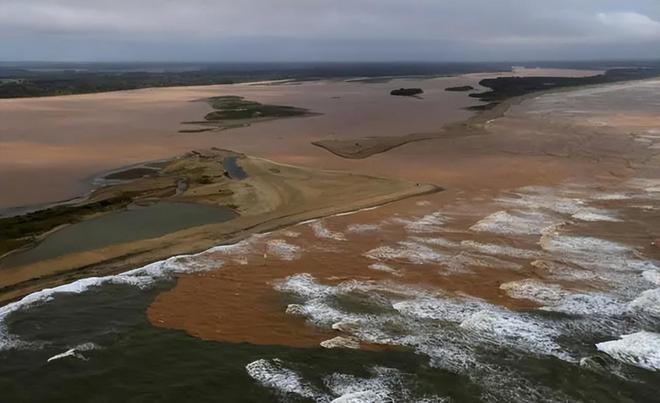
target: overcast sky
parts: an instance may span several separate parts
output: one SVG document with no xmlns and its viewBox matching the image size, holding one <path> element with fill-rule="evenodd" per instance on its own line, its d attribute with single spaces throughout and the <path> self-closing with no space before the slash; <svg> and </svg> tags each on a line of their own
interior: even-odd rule
<svg viewBox="0 0 660 403">
<path fill-rule="evenodd" d="M 660 58 L 660 0 L 220 0 L 0 0 L 0 61 L 26 60 L 75 61 L 412 61 L 546 60 L 609 58 Z"/>
</svg>

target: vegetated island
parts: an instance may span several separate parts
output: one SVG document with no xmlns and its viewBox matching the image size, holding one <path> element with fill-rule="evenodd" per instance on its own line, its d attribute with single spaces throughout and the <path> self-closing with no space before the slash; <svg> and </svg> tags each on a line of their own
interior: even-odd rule
<svg viewBox="0 0 660 403">
<path fill-rule="evenodd" d="M 314 141 L 313 145 L 320 147 L 338 156 L 349 159 L 364 159 L 376 154 L 382 153 L 409 143 L 433 139 L 462 137 L 486 134 L 483 125 L 490 120 L 500 117 L 512 104 L 522 101 L 525 96 L 541 91 L 581 86 L 612 83 L 651 78 L 660 76 L 660 68 L 632 68 L 609 70 L 605 73 L 597 76 L 572 78 L 568 77 L 503 77 L 492 79 L 483 79 L 479 84 L 492 90 L 470 95 L 485 102 L 484 104 L 466 108 L 480 113 L 463 123 L 449 125 L 436 132 L 428 133 L 415 133 L 398 136 L 376 137 L 370 137 L 354 139 L 333 139 Z"/>
<path fill-rule="evenodd" d="M 280 164 L 227 150 L 212 149 L 195 151 L 170 160 L 129 167 L 106 174 L 101 179 L 106 182 L 87 197 L 18 216 L 0 217 L 0 269 L 11 268 L 0 280 L 0 305 L 35 291 L 73 281 L 80 278 L 113 274 L 176 255 L 198 252 L 220 244 L 234 243 L 255 233 L 266 232 L 303 221 L 379 205 L 418 195 L 441 191 L 434 185 L 334 171 L 325 171 Z M 135 224 L 147 220 L 149 225 Z"/>
<path fill-rule="evenodd" d="M 465 92 L 470 91 L 475 89 L 475 88 L 469 85 L 464 85 L 466 86 L 458 86 L 445 88 L 445 91 L 452 92 Z"/>
<path fill-rule="evenodd" d="M 469 95 L 487 103 L 467 108 L 476 111 L 490 109 L 501 102 L 514 97 L 522 96 L 541 91 L 589 85 L 596 85 L 652 78 L 660 76 L 660 68 L 619 68 L 608 70 L 603 74 L 587 77 L 501 77 L 481 80 L 478 84 L 491 90 Z"/>
<path fill-rule="evenodd" d="M 391 95 L 398 96 L 417 96 L 423 94 L 424 91 L 420 88 L 398 88 L 400 89 L 395 89 L 390 92 Z"/>
<path fill-rule="evenodd" d="M 283 118 L 308 116 L 317 115 L 304 108 L 289 106 L 268 104 L 264 104 L 254 101 L 247 100 L 243 97 L 239 96 L 230 95 L 228 96 L 220 96 L 204 99 L 214 110 L 206 115 L 203 121 L 195 121 L 183 122 L 183 124 L 202 126 L 198 128 L 179 130 L 183 133 L 190 133 L 217 130 L 222 130 L 239 127 L 245 127 L 254 123 Z"/>
</svg>

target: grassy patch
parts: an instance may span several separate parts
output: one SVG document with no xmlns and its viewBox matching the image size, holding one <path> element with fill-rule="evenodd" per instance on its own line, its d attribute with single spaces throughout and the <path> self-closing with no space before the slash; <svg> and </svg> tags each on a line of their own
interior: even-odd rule
<svg viewBox="0 0 660 403">
<path fill-rule="evenodd" d="M 268 118 L 278 118 L 298 116 L 304 115 L 308 113 L 307 109 L 288 106 L 266 104 L 262 104 L 258 102 L 246 100 L 242 97 L 238 96 L 221 96 L 209 98 L 208 103 L 216 110 L 205 115 L 205 119 L 212 122 L 232 120 L 242 120 Z"/>
<path fill-rule="evenodd" d="M 125 195 L 77 206 L 58 206 L 18 216 L 0 218 L 0 255 L 21 247 L 33 242 L 37 237 L 61 225 L 75 223 L 81 221 L 86 217 L 94 214 L 122 209 L 132 202 L 131 196 Z"/>
</svg>

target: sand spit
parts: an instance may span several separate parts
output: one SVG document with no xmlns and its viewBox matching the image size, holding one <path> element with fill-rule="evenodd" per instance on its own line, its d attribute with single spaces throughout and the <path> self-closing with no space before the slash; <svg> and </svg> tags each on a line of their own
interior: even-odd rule
<svg viewBox="0 0 660 403">
<path fill-rule="evenodd" d="M 260 158 L 245 156 L 240 159 L 240 165 L 249 177 L 240 181 L 226 179 L 202 178 L 205 186 L 193 187 L 167 200 L 231 206 L 240 216 L 222 223 L 203 225 L 179 231 L 155 238 L 112 245 L 98 249 L 74 253 L 17 267 L 6 268 L 0 283 L 2 290 L 0 301 L 9 301 L 46 287 L 51 287 L 80 278 L 118 273 L 129 267 L 137 267 L 172 256 L 201 251 L 217 245 L 234 243 L 255 233 L 265 232 L 303 221 L 379 205 L 417 195 L 437 192 L 441 189 L 436 186 L 335 171 L 324 171 L 279 164 Z M 272 248 L 279 251 L 285 259 L 296 255 L 290 248 L 285 251 L 284 244 L 272 244 Z M 211 159 L 216 151 L 209 151 Z"/>
<path fill-rule="evenodd" d="M 511 106 L 521 102 L 529 96 L 523 96 L 505 102 L 489 110 L 483 111 L 463 122 L 450 124 L 435 132 L 421 133 L 413 133 L 399 136 L 371 137 L 348 139 L 334 139 L 315 141 L 311 143 L 338 156 L 349 159 L 364 159 L 396 148 L 407 144 L 429 140 L 442 139 L 446 140 L 487 134 L 488 132 L 483 128 L 495 119 L 502 116 Z"/>
</svg>

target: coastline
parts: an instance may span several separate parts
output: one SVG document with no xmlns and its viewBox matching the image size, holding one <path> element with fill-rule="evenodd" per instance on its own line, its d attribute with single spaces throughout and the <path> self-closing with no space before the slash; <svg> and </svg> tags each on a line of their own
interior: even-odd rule
<svg viewBox="0 0 660 403">
<path fill-rule="evenodd" d="M 245 198 L 238 206 L 239 217 L 220 224 L 209 224 L 178 231 L 156 238 L 109 246 L 99 249 L 80 252 L 22 266 L 5 268 L 0 295 L 0 303 L 5 304 L 44 288 L 50 288 L 83 278 L 116 274 L 173 256 L 200 252 L 216 246 L 236 243 L 254 234 L 264 233 L 301 222 L 378 206 L 416 196 L 438 192 L 443 190 L 437 186 L 335 171 L 319 171 L 274 163 L 260 158 L 247 157 L 242 160 L 242 166 L 250 177 L 251 184 L 257 193 L 238 190 L 237 198 Z M 320 189 L 332 189 L 320 198 L 315 194 Z M 279 171 L 277 175 L 272 172 L 273 168 Z M 239 188 L 245 185 L 237 182 Z M 254 199 L 256 193 L 259 197 Z"/>
<path fill-rule="evenodd" d="M 199 252 L 214 246 L 235 243 L 253 234 L 262 233 L 305 221 L 390 203 L 407 198 L 443 190 L 434 185 L 415 185 L 409 182 L 344 173 L 340 174 L 352 178 L 360 178 L 368 181 L 372 179 L 387 182 L 387 192 L 377 191 L 376 195 L 350 200 L 343 200 L 337 205 L 315 208 L 298 208 L 293 211 L 279 210 L 275 213 L 253 212 L 227 223 L 201 226 L 169 234 L 165 236 L 126 244 L 115 245 L 99 250 L 83 252 L 36 263 L 21 268 L 21 273 L 9 273 L 1 286 L 0 304 L 12 301 L 39 289 L 60 285 L 84 277 L 121 273 L 129 267 L 137 267 L 175 255 Z M 513 106 L 548 93 L 571 91 L 577 88 L 564 88 L 528 94 L 507 100 L 492 109 L 476 112 L 465 121 L 448 125 L 443 131 L 429 134 L 421 133 L 409 135 L 408 141 L 378 152 L 382 152 L 407 143 L 433 139 L 474 136 L 488 133 L 485 127 L 489 122 L 503 116 Z M 337 171 L 322 171 L 271 162 L 261 158 L 247 157 L 254 162 L 259 161 L 309 173 L 313 172 L 339 175 Z M 279 196 L 281 205 L 291 204 L 287 197 Z M 257 187 L 274 186 L 266 180 L 261 182 Z M 397 190 L 392 191 L 391 183 L 397 183 Z M 365 158 L 377 153 L 373 152 L 360 158 Z M 261 167 L 262 174 L 267 170 Z M 261 175 L 252 173 L 255 178 Z M 345 195 L 351 193 L 344 190 Z"/>
</svg>

